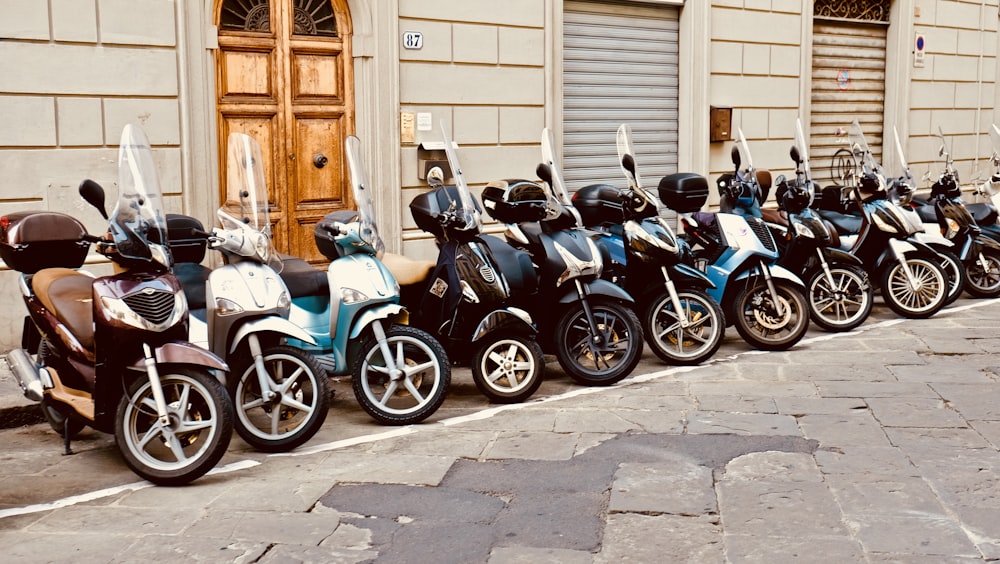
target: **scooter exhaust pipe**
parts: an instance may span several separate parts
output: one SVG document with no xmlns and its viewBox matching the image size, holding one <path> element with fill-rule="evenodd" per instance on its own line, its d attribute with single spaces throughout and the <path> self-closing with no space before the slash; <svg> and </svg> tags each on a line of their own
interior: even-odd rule
<svg viewBox="0 0 1000 564">
<path fill-rule="evenodd" d="M 43 386 L 39 368 L 23 348 L 14 349 L 7 353 L 6 357 L 6 361 L 9 367 L 19 384 L 25 397 L 36 402 L 41 402 L 43 395 Z"/>
</svg>

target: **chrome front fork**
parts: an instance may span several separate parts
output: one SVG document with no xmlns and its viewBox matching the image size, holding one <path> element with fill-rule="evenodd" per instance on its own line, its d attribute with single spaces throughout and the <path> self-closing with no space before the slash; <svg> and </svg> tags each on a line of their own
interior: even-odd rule
<svg viewBox="0 0 1000 564">
<path fill-rule="evenodd" d="M 667 269 L 665 266 L 661 266 L 661 271 L 664 278 L 666 289 L 673 305 L 674 309 L 677 314 L 679 322 L 682 328 L 688 328 L 691 324 L 689 317 L 683 314 L 682 307 L 675 285 L 670 277 Z"/>
</svg>

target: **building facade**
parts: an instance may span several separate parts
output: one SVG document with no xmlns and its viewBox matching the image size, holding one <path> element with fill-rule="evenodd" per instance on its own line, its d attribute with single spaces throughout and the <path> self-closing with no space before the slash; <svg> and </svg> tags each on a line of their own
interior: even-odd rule
<svg viewBox="0 0 1000 564">
<path fill-rule="evenodd" d="M 506 0 L 6 0 L 0 3 L 0 166 L 4 174 L 0 211 L 47 209 L 75 214 L 97 233 L 103 222 L 75 193 L 84 177 L 114 186 L 118 136 L 125 122 L 139 122 L 151 139 L 171 212 L 191 214 L 211 226 L 223 192 L 225 139 L 230 131 L 250 132 L 264 145 L 279 250 L 319 260 L 312 238 L 313 224 L 327 212 L 352 205 L 342 147 L 348 133 L 361 138 L 383 235 L 391 251 L 433 257 L 433 242 L 415 228 L 406 205 L 425 185 L 422 174 L 444 122 L 458 145 L 466 179 L 476 187 L 498 178 L 533 177 L 543 126 L 553 130 L 571 188 L 597 181 L 620 183 L 614 133 L 621 122 L 633 125 L 639 165 L 648 183 L 672 171 L 692 171 L 713 177 L 730 169 L 730 141 L 738 127 L 747 138 L 757 167 L 788 174 L 793 167 L 788 154 L 797 117 L 807 130 L 814 174 L 821 183 L 833 181 L 835 151 L 845 146 L 843 131 L 858 118 L 873 149 L 891 168 L 896 152 L 886 150 L 897 132 L 916 178 L 940 172 L 938 130 L 946 136 L 963 181 L 990 175 L 992 146 L 987 130 L 997 120 L 998 0 Z M 17 344 L 23 318 L 15 273 L 1 270 L 0 347 Z"/>
</svg>

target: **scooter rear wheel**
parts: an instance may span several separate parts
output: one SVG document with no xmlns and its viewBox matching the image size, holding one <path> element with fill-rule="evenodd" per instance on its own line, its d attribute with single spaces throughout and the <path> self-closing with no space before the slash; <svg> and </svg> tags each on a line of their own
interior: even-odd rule
<svg viewBox="0 0 1000 564">
<path fill-rule="evenodd" d="M 421 422 L 435 412 L 443 402 L 450 384 L 450 367 L 447 355 L 441 344 L 429 333 L 411 326 L 393 325 L 386 332 L 387 346 L 392 356 L 386 360 L 379 343 L 369 330 L 364 338 L 352 369 L 352 388 L 359 404 L 373 418 L 383 425 L 405 425 Z"/>
<path fill-rule="evenodd" d="M 516 403 L 524 401 L 533 395 L 542 382 L 544 367 L 544 354 L 542 348 L 533 338 L 518 334 L 496 335 L 477 350 L 472 363 L 472 376 L 479 391 L 493 403 Z"/>
<path fill-rule="evenodd" d="M 679 314 L 675 309 L 669 294 L 664 292 L 655 296 L 645 308 L 643 318 L 643 332 L 647 342 L 655 354 L 664 362 L 676 365 L 696 365 L 713 356 L 722 343 L 726 325 L 721 307 L 712 298 L 702 291 L 687 289 L 677 291 L 682 310 Z M 686 328 L 681 325 L 682 319 L 689 324 Z"/>
<path fill-rule="evenodd" d="M 233 400 L 235 412 L 235 428 L 240 437 L 255 449 L 265 452 L 280 452 L 294 449 L 312 438 L 324 423 L 329 409 L 330 393 L 326 372 L 312 354 L 290 346 L 280 345 L 262 351 L 263 361 L 274 396 L 267 401 L 262 397 L 257 371 L 252 358 L 247 357 L 233 368 Z"/>
<path fill-rule="evenodd" d="M 232 435 L 233 419 L 232 403 L 223 385 L 204 368 L 164 368 L 159 375 L 170 423 L 164 425 L 158 420 L 151 382 L 144 377 L 130 383 L 118 406 L 115 422 L 115 435 L 116 443 L 128 467 L 141 477 L 159 485 L 170 486 L 187 484 L 203 475 L 214 467 L 226 452 Z"/>
<path fill-rule="evenodd" d="M 613 300 L 592 297 L 589 303 L 591 311 L 598 324 L 597 328 L 591 328 L 581 302 L 577 302 L 564 311 L 557 323 L 554 336 L 557 360 L 564 370 L 578 383 L 590 386 L 605 386 L 614 384 L 628 376 L 637 365 L 641 358 L 643 343 L 641 324 L 633 310 Z M 600 334 L 600 341 L 596 343 L 593 334 L 594 329 Z"/>
<path fill-rule="evenodd" d="M 966 290 L 970 295 L 979 298 L 992 298 L 1000 296 L 1000 253 L 992 249 L 983 249 L 981 253 L 986 265 L 985 269 L 981 263 L 978 256 L 970 260 L 966 266 L 967 281 Z"/>
<path fill-rule="evenodd" d="M 892 261 L 882 270 L 880 284 L 881 292 L 884 302 L 896 313 L 906 318 L 917 319 L 930 318 L 947 304 L 949 279 L 936 257 L 912 256 L 907 255 L 906 262 L 915 279 L 915 287 L 911 287 L 904 270 L 898 261 Z"/>
</svg>

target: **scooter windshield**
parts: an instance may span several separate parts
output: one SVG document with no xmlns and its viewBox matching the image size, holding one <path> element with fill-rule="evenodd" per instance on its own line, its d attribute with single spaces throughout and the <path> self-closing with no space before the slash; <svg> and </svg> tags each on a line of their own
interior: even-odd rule
<svg viewBox="0 0 1000 564">
<path fill-rule="evenodd" d="M 368 182 L 363 160 L 360 140 L 352 135 L 347 137 L 345 142 L 352 189 L 359 217 L 359 235 L 373 250 L 377 257 L 382 257 L 385 248 L 384 243 L 379 234 L 375 218 L 371 188 Z"/>
<path fill-rule="evenodd" d="M 218 216 L 223 229 L 235 233 L 241 233 L 245 242 L 238 253 L 244 256 L 251 256 L 263 263 L 277 261 L 277 254 L 273 252 L 267 189 L 264 173 L 262 153 L 260 146 L 255 139 L 244 133 L 233 132 L 229 135 L 227 157 L 227 204 L 234 206 L 238 205 L 239 215 L 235 216 L 223 207 L 219 209 Z"/>
<path fill-rule="evenodd" d="M 635 158 L 636 153 L 632 137 L 632 132 L 630 124 L 622 124 L 618 129 L 616 138 L 619 162 L 631 188 L 640 196 L 646 199 L 648 203 L 655 205 L 659 210 L 659 200 L 649 191 L 644 188 Z M 630 157 L 632 164 L 632 170 L 626 169 L 626 156 Z"/>
<path fill-rule="evenodd" d="M 575 218 L 577 225 L 583 225 L 577 211 L 573 206 L 561 173 L 561 166 L 555 153 L 552 133 L 549 128 L 543 128 L 541 141 L 542 157 L 542 163 L 548 165 L 551 176 L 551 182 L 544 182 L 547 199 L 547 214 L 546 219 L 554 219 L 560 217 L 564 210 L 568 210 Z"/>
<path fill-rule="evenodd" d="M 444 121 L 441 126 L 447 158 L 459 193 L 460 201 L 454 211 L 458 220 L 463 226 L 456 229 L 479 232 L 481 228 L 481 217 L 476 207 L 469 187 L 464 179 L 459 161 L 456 152 L 447 132 Z"/>
<path fill-rule="evenodd" d="M 752 175 L 755 175 L 752 159 L 747 141 L 741 129 L 742 128 L 738 128 L 738 139 L 737 146 L 740 157 L 740 166 L 737 171 L 738 176 L 740 180 L 750 180 Z M 753 176 L 753 180 L 757 179 Z"/>
<path fill-rule="evenodd" d="M 796 129 L 794 145 L 802 162 L 803 171 L 805 175 L 805 180 L 808 181 L 812 178 L 809 162 L 808 149 L 808 145 L 806 142 L 800 118 L 796 118 Z"/>
<path fill-rule="evenodd" d="M 116 206 L 110 217 L 109 224 L 110 233 L 119 255 L 125 258 L 154 262 L 168 268 L 174 264 L 167 244 L 166 218 L 163 209 L 163 199 L 156 172 L 155 164 L 149 142 L 143 130 L 136 125 L 128 124 L 123 129 L 120 140 L 118 160 L 119 176 L 119 195 Z"/>
<path fill-rule="evenodd" d="M 875 160 L 872 152 L 865 138 L 859 122 L 855 119 L 852 123 L 849 133 L 849 139 L 856 161 L 861 168 L 860 173 L 871 173 L 878 174 L 882 173 L 880 165 Z"/>
</svg>

